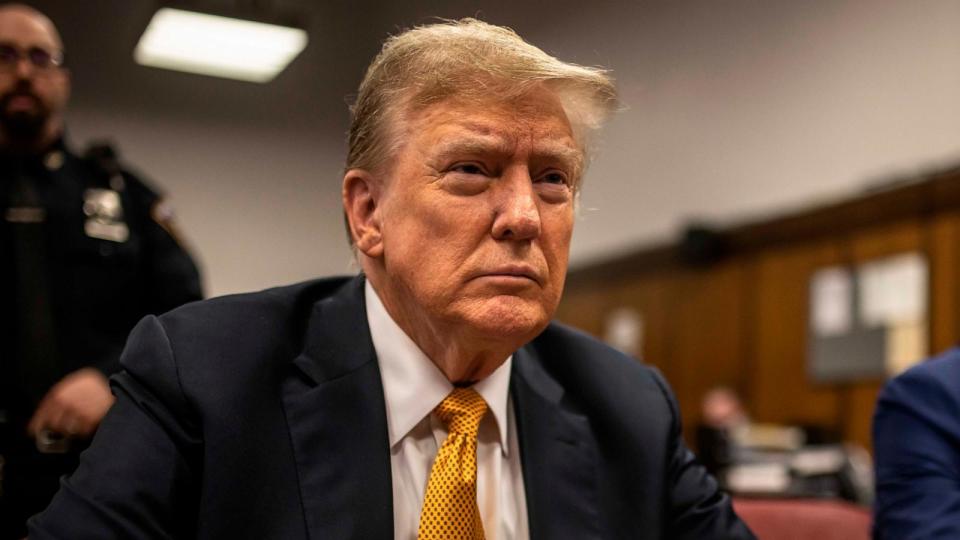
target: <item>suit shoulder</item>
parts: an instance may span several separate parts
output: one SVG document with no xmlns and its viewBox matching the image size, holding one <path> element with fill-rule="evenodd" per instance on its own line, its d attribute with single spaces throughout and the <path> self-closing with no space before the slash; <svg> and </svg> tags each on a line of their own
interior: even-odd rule
<svg viewBox="0 0 960 540">
<path fill-rule="evenodd" d="M 960 348 L 954 348 L 916 365 L 889 381 L 883 388 L 879 401 L 881 407 L 896 403 L 917 405 L 921 402 L 935 404 L 939 407 L 951 406 L 953 411 L 960 406 L 960 372 Z"/>
<path fill-rule="evenodd" d="M 316 305 L 349 283 L 349 278 L 329 278 L 315 280 L 249 293 L 224 296 L 185 305 L 160 316 L 157 330 L 161 331 L 181 388 L 188 400 L 207 410 L 218 410 L 264 399 L 262 394 L 273 392 L 285 368 L 302 352 L 307 335 L 307 328 Z M 159 346 L 155 340 L 151 346 Z"/>
<path fill-rule="evenodd" d="M 898 377 L 909 378 L 922 378 L 935 379 L 939 381 L 951 380 L 956 379 L 956 375 L 960 373 L 960 348 L 952 348 L 938 355 L 921 362 L 913 366 Z"/>
<path fill-rule="evenodd" d="M 605 389 L 604 393 L 630 395 L 638 392 L 653 392 L 658 395 L 665 395 L 670 393 L 662 376 L 657 369 L 623 353 L 584 332 L 558 322 L 554 322 L 531 343 L 537 355 L 544 359 L 545 364 L 558 371 L 558 376 L 571 380 L 578 380 L 586 384 L 596 385 L 597 389 Z"/>
<path fill-rule="evenodd" d="M 332 294 L 350 281 L 349 277 L 335 277 L 306 281 L 289 285 L 271 288 L 256 292 L 227 295 L 186 304 L 159 317 L 160 323 L 171 337 L 181 340 L 185 338 L 190 342 L 209 341 L 221 336 L 234 340 L 247 338 L 254 336 L 260 339 L 267 339 L 271 336 L 285 336 L 302 329 L 314 304 Z"/>
<path fill-rule="evenodd" d="M 558 322 L 553 322 L 533 341 L 534 347 L 554 351 L 569 351 L 563 356 L 575 364 L 588 365 L 593 368 L 605 368 L 620 372 L 625 375 L 642 376 L 649 376 L 655 373 L 655 369 L 620 351 L 603 342 L 595 337 L 580 330 Z"/>
<path fill-rule="evenodd" d="M 521 378 L 546 390 L 545 394 L 561 396 L 564 403 L 588 418 L 599 432 L 609 435 L 616 434 L 619 440 L 618 447 L 640 449 L 652 445 L 662 448 L 661 444 L 669 444 L 681 421 L 673 394 L 658 371 L 580 331 L 558 323 L 553 323 L 525 349 L 524 353 L 514 365 Z"/>
</svg>

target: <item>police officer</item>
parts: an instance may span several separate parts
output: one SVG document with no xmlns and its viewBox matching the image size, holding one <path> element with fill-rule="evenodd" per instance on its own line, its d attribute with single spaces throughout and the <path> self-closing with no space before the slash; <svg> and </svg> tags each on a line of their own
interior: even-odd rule
<svg viewBox="0 0 960 540">
<path fill-rule="evenodd" d="M 0 539 L 24 537 L 26 517 L 43 509 L 58 488 L 59 477 L 76 467 L 77 457 L 114 400 L 105 378 L 119 368 L 118 358 L 128 332 L 143 315 L 162 312 L 201 297 L 200 279 L 195 265 L 173 236 L 169 216 L 157 195 L 118 164 L 109 148 L 100 148 L 83 157 L 73 154 L 63 140 L 63 114 L 69 95 L 69 74 L 63 65 L 63 49 L 57 30 L 49 19 L 30 7 L 15 4 L 0 6 L 0 238 L 0 456 Z"/>
</svg>

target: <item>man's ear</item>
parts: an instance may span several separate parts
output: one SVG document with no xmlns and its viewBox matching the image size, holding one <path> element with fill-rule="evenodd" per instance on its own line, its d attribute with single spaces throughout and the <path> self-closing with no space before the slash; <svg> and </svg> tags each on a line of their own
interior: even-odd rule
<svg viewBox="0 0 960 540">
<path fill-rule="evenodd" d="M 382 256 L 383 250 L 381 227 L 380 196 L 382 192 L 382 184 L 380 180 L 369 172 L 363 169 L 350 169 L 345 174 L 342 186 L 342 198 L 352 240 L 359 250 L 369 257 L 376 258 Z"/>
</svg>

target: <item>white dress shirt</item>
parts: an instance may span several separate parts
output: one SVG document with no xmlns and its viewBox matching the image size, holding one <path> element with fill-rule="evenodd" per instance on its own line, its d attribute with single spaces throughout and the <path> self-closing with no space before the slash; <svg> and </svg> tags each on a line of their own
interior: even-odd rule
<svg viewBox="0 0 960 540">
<path fill-rule="evenodd" d="M 365 293 L 367 318 L 383 382 L 391 457 L 395 540 L 416 540 L 426 486 L 434 459 L 447 434 L 446 426 L 431 412 L 454 388 L 437 367 L 391 318 L 368 280 Z M 529 537 L 524 487 L 513 407 L 509 394 L 512 355 L 495 372 L 472 387 L 485 399 L 489 409 L 479 427 L 477 457 L 477 498 L 486 540 L 525 540 Z"/>
</svg>

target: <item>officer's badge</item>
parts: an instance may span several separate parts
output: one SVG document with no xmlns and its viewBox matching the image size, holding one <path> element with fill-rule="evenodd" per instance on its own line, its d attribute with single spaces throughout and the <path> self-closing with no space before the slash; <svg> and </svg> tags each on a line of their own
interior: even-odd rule
<svg viewBox="0 0 960 540">
<path fill-rule="evenodd" d="M 50 171 L 54 171 L 58 170 L 63 166 L 64 160 L 64 152 L 56 150 L 46 154 L 43 160 L 44 166 Z"/>
<path fill-rule="evenodd" d="M 87 236 L 94 238 L 116 242 L 125 242 L 129 236 L 129 230 L 127 225 L 124 221 L 123 210 L 119 193 L 110 189 L 96 189 L 92 188 L 85 191 L 83 209 L 84 213 L 87 217 L 84 229 Z"/>
</svg>

